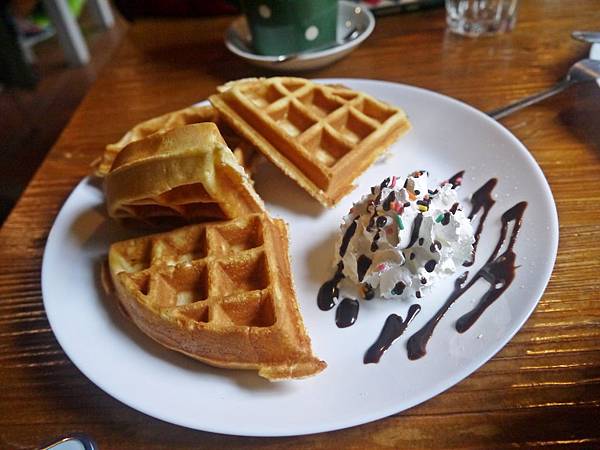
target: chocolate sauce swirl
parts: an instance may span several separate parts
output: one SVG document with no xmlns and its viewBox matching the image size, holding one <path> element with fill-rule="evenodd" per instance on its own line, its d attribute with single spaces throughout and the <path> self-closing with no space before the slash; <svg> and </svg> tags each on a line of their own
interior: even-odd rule
<svg viewBox="0 0 600 450">
<path fill-rule="evenodd" d="M 502 214 L 502 226 L 499 238 L 495 248 L 485 264 L 479 269 L 470 281 L 464 286 L 468 273 L 467 271 L 455 281 L 455 288 L 444 304 L 428 322 L 407 341 L 408 358 L 412 360 L 420 358 L 426 354 L 426 346 L 440 320 L 456 300 L 466 292 L 480 279 L 486 280 L 490 286 L 473 309 L 459 318 L 456 324 L 457 331 L 462 333 L 469 329 L 481 315 L 510 285 L 514 279 L 516 270 L 515 263 L 516 255 L 513 250 L 516 239 L 522 223 L 522 218 L 528 203 L 523 201 L 518 203 Z M 514 223 L 507 249 L 502 254 L 498 254 L 506 239 L 508 227 L 510 222 Z"/>
<path fill-rule="evenodd" d="M 479 220 L 478 226 L 474 235 L 475 239 L 473 246 L 473 252 L 470 259 L 464 262 L 463 266 L 468 267 L 474 264 L 475 255 L 480 236 L 486 219 L 490 210 L 493 206 L 496 203 L 491 194 L 497 183 L 497 178 L 491 178 L 471 196 L 472 209 L 468 217 L 471 222 L 476 214 L 483 208 L 483 212 Z"/>
<path fill-rule="evenodd" d="M 336 325 L 340 328 L 345 328 L 350 326 L 354 324 L 358 315 L 359 309 L 359 301 L 355 299 L 348 298 L 344 298 L 338 306 L 336 310 L 336 318 L 335 316 Z"/>
<path fill-rule="evenodd" d="M 520 202 L 504 213 L 502 217 L 502 223 L 501 236 L 493 253 L 486 263 L 476 274 L 469 284 L 469 286 L 473 284 L 480 278 L 484 279 L 491 285 L 473 309 L 459 318 L 456 324 L 456 329 L 459 333 L 463 333 L 469 329 L 490 305 L 498 299 L 511 284 L 515 277 L 516 271 L 515 261 L 516 259 L 516 253 L 512 250 L 522 223 L 522 218 L 528 202 Z M 496 257 L 506 237 L 509 222 L 514 222 L 514 223 L 507 249 L 500 255 Z"/>
<path fill-rule="evenodd" d="M 395 314 L 389 315 L 378 338 L 372 346 L 367 351 L 364 356 L 363 362 L 366 364 L 373 363 L 378 363 L 386 350 L 391 346 L 394 341 L 402 335 L 410 323 L 414 318 L 420 312 L 421 308 L 417 303 L 410 306 L 405 321 L 401 317 Z"/>
<path fill-rule="evenodd" d="M 415 218 L 413 226 L 411 233 L 410 241 L 407 246 L 407 248 L 409 248 L 413 246 L 417 240 L 419 236 L 420 229 L 423 219 L 423 214 L 419 213 Z"/>
<path fill-rule="evenodd" d="M 378 245 L 378 241 L 380 238 L 380 231 L 378 230 L 373 238 L 373 240 L 370 247 L 371 252 L 373 252 L 377 251 L 379 247 Z"/>
<path fill-rule="evenodd" d="M 317 295 L 317 306 L 323 311 L 331 310 L 335 305 L 334 298 L 338 298 L 339 294 L 339 288 L 338 286 L 340 282 L 344 277 L 343 272 L 344 266 L 342 261 L 340 261 L 337 266 L 337 270 L 331 279 L 325 282 L 320 288 Z"/>
<path fill-rule="evenodd" d="M 360 282 L 362 281 L 372 262 L 371 258 L 370 258 L 363 254 L 358 257 L 357 262 L 357 269 L 358 281 Z"/>
<path fill-rule="evenodd" d="M 344 256 L 347 250 L 347 248 L 351 239 L 355 233 L 357 228 L 357 223 L 358 217 L 355 217 L 353 221 L 350 225 L 345 232 L 340 246 L 339 253 L 340 257 Z"/>
<path fill-rule="evenodd" d="M 465 170 L 461 170 L 449 178 L 448 183 L 450 183 L 451 184 L 453 189 L 461 185 L 462 183 L 462 179 L 464 175 Z"/>
<path fill-rule="evenodd" d="M 468 272 L 465 272 L 455 280 L 455 288 L 444 304 L 428 322 L 418 331 L 410 337 L 407 343 L 408 356 L 411 361 L 423 357 L 426 353 L 426 346 L 434 330 L 438 323 L 462 292 L 460 290 L 468 275 Z"/>
</svg>

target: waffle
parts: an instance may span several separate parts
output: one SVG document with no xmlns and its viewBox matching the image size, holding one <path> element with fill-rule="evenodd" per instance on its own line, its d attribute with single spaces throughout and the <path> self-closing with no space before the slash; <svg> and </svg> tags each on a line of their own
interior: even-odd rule
<svg viewBox="0 0 600 450">
<path fill-rule="evenodd" d="M 150 225 L 176 225 L 207 220 L 228 219 L 251 213 L 264 212 L 264 204 L 254 190 L 248 177 L 227 146 L 214 123 L 203 123 L 183 126 L 130 143 L 117 155 L 110 171 L 104 179 L 106 202 L 109 215 L 124 222 L 143 222 Z"/>
<path fill-rule="evenodd" d="M 228 221 L 187 226 L 170 232 L 114 243 L 109 253 L 110 273 L 121 308 L 143 332 L 161 344 L 216 367 L 258 370 L 259 375 L 270 380 L 305 377 L 321 372 L 327 365 L 312 354 L 310 340 L 303 325 L 295 297 L 289 263 L 287 230 L 284 221 L 271 219 L 265 214 L 254 214 Z"/>
<path fill-rule="evenodd" d="M 411 128 L 407 118 L 402 110 L 377 100 L 365 94 L 341 86 L 319 85 L 302 78 L 277 77 L 266 79 L 247 79 L 228 83 L 220 88 L 220 93 L 210 97 L 210 101 L 233 130 L 247 140 L 312 196 L 324 205 L 331 207 L 355 187 L 352 182 L 359 175 L 402 134 Z"/>
<path fill-rule="evenodd" d="M 95 169 L 95 176 L 104 177 L 110 170 L 116 156 L 123 148 L 132 142 L 140 140 L 158 132 L 162 133 L 172 129 L 190 124 L 208 122 L 216 123 L 229 148 L 233 151 L 239 163 L 250 175 L 260 154 L 248 143 L 235 134 L 220 118 L 218 113 L 212 106 L 194 106 L 168 113 L 145 121 L 135 126 L 129 131 L 116 143 L 107 145 L 100 161 Z"/>
</svg>

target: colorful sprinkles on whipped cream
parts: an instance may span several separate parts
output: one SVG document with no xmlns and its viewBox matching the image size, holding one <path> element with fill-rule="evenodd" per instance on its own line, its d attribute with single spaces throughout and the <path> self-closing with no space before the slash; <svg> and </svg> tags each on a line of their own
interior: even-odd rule
<svg viewBox="0 0 600 450">
<path fill-rule="evenodd" d="M 343 224 L 339 247 L 344 251 L 338 252 L 343 268 L 342 285 L 355 289 L 362 298 L 378 296 L 386 298 L 405 298 L 426 295 L 429 289 L 437 280 L 453 273 L 469 258 L 473 249 L 473 230 L 459 203 L 456 188 L 460 186 L 464 172 L 459 172 L 431 190 L 428 185 L 429 173 L 423 169 L 410 174 L 405 178 L 394 175 L 386 178 L 378 185 L 371 187 L 370 192 L 353 205 Z"/>
</svg>

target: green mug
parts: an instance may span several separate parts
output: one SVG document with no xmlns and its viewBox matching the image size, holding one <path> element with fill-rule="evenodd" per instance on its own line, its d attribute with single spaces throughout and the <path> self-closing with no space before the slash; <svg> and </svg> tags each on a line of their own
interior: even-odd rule
<svg viewBox="0 0 600 450">
<path fill-rule="evenodd" d="M 252 37 L 252 42 L 254 49 L 258 54 L 267 55 L 283 55 L 318 48 L 335 43 L 336 37 L 338 6 L 337 0 L 242 0 L 242 7 L 247 19 Z"/>
</svg>

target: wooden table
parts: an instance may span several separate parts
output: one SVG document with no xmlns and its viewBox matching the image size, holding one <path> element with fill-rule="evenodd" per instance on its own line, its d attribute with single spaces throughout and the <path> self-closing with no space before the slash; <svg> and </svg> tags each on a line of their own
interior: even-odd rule
<svg viewBox="0 0 600 450">
<path fill-rule="evenodd" d="M 105 144 L 116 141 L 127 128 L 139 121 L 202 100 L 226 80 L 265 74 L 230 55 L 223 45 L 222 35 L 231 18 L 147 21 L 133 25 L 119 52 L 89 93 L 0 232 L 0 448 L 32 448 L 55 436 L 78 430 L 91 434 L 104 449 L 190 448 L 366 448 L 440 448 L 553 447 L 600 448 L 600 128 L 600 90 L 596 85 L 579 86 L 502 121 L 528 147 L 542 168 L 552 188 L 560 217 L 560 248 L 553 276 L 537 309 L 522 329 L 497 356 L 457 386 L 417 407 L 376 422 L 341 431 L 301 437 L 262 439 L 224 436 L 185 429 L 150 418 L 116 401 L 94 385 L 74 367 L 54 339 L 44 312 L 40 286 L 40 271 L 44 245 L 52 222 L 70 191 L 90 170 L 89 164 L 100 154 Z M 416 85 L 456 97 L 486 111 L 547 87 L 559 79 L 573 62 L 586 56 L 589 46 L 569 39 L 570 30 L 599 28 L 600 9 L 597 1 L 522 0 L 517 27 L 511 34 L 482 39 L 466 39 L 446 33 L 443 9 L 381 18 L 372 36 L 352 55 L 330 67 L 306 76 L 375 78 Z"/>
</svg>

